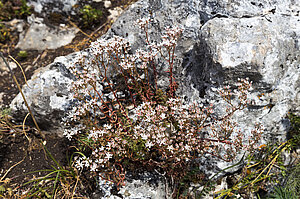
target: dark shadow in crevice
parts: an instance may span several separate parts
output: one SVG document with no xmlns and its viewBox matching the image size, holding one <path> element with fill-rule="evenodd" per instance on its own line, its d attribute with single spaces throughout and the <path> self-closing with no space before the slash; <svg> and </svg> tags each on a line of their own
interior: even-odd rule
<svg viewBox="0 0 300 199">
<path fill-rule="evenodd" d="M 262 74 L 259 71 L 260 66 L 256 65 L 242 64 L 229 68 L 222 67 L 222 65 L 214 61 L 213 57 L 213 53 L 206 41 L 201 37 L 198 42 L 194 45 L 194 48 L 184 55 L 182 66 L 183 69 L 186 70 L 183 86 L 189 89 L 191 85 L 199 91 L 199 97 L 204 98 L 207 93 L 207 90 L 213 87 L 219 87 L 225 85 L 229 85 L 233 87 L 231 88 L 236 88 L 235 83 L 240 79 L 250 78 L 248 79 L 253 82 L 253 87 L 255 91 L 261 92 L 268 93 L 272 92 L 272 85 L 264 82 Z"/>
<path fill-rule="evenodd" d="M 223 81 L 223 76 L 222 66 L 219 64 L 214 62 L 211 53 L 211 51 L 206 43 L 204 39 L 200 39 L 199 42 L 194 45 L 194 48 L 184 55 L 182 66 L 186 71 L 186 77 L 183 79 L 186 79 L 184 86 L 189 87 L 187 86 L 193 85 L 195 89 L 197 89 L 201 98 L 205 96 L 207 89 L 213 86 L 217 86 L 221 84 L 224 80 Z"/>
</svg>

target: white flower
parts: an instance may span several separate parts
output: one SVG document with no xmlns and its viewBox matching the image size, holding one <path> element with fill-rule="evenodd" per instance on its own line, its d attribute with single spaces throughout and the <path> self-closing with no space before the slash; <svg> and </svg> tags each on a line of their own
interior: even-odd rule
<svg viewBox="0 0 300 199">
<path fill-rule="evenodd" d="M 166 114 L 164 113 L 163 112 L 160 116 L 162 120 L 166 118 Z"/>
<path fill-rule="evenodd" d="M 191 149 L 192 148 L 188 145 L 186 145 L 184 146 L 185 150 L 190 151 Z"/>
<path fill-rule="evenodd" d="M 103 127 L 108 130 L 109 130 L 113 127 L 112 126 L 111 124 L 104 124 L 104 126 Z"/>
<path fill-rule="evenodd" d="M 82 161 L 82 158 L 81 158 L 77 160 L 75 166 L 77 169 L 81 170 L 82 169 L 84 165 Z"/>
<path fill-rule="evenodd" d="M 167 147 L 167 151 L 168 150 L 171 152 L 173 152 L 174 148 L 172 145 L 170 145 Z"/>
<path fill-rule="evenodd" d="M 104 151 L 105 150 L 104 146 L 101 146 L 99 149 L 99 151 Z"/>
<path fill-rule="evenodd" d="M 136 125 L 134 128 L 135 131 L 139 131 L 143 128 L 139 125 Z"/>
<path fill-rule="evenodd" d="M 101 137 L 102 136 L 107 133 L 105 130 L 100 130 L 95 132 L 97 132 L 97 135 L 98 133 Z"/>
<path fill-rule="evenodd" d="M 97 167 L 99 166 L 95 163 L 93 163 L 90 168 L 90 171 L 98 171 Z"/>
<path fill-rule="evenodd" d="M 97 157 L 98 155 L 98 149 L 96 148 L 92 153 L 93 156 Z"/>
<path fill-rule="evenodd" d="M 108 149 L 112 148 L 111 147 L 111 142 L 108 142 L 106 146 L 107 146 Z"/>
<path fill-rule="evenodd" d="M 71 140 L 72 139 L 72 135 L 68 133 L 66 135 L 64 132 L 64 134 L 68 140 Z"/>
<path fill-rule="evenodd" d="M 127 62 L 121 62 L 120 64 L 122 68 L 126 70 L 134 67 L 133 66 L 131 63 Z"/>
<path fill-rule="evenodd" d="M 66 136 L 70 141 L 72 137 L 72 136 L 77 134 L 79 130 L 79 128 L 77 127 L 76 127 L 69 129 L 65 129 L 63 135 Z"/>
<path fill-rule="evenodd" d="M 142 132 L 141 137 L 143 140 L 147 140 L 149 136 L 148 134 L 143 133 Z"/>
<path fill-rule="evenodd" d="M 97 133 L 94 131 L 90 131 L 92 132 L 88 135 L 88 139 L 94 138 L 98 138 Z"/>
<path fill-rule="evenodd" d="M 113 154 L 109 153 L 106 153 L 105 159 L 109 160 L 110 159 L 113 157 Z"/>
<path fill-rule="evenodd" d="M 150 149 L 154 144 L 148 140 L 145 145 L 147 149 L 148 147 Z"/>
</svg>

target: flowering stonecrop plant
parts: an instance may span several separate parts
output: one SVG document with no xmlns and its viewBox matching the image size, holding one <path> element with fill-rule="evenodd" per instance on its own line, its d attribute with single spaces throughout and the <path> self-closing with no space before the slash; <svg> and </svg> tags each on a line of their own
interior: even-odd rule
<svg viewBox="0 0 300 199">
<path fill-rule="evenodd" d="M 234 113 L 245 108 L 248 102 L 247 97 L 251 84 L 248 80 L 240 80 L 236 92 L 227 87 L 217 90 L 227 106 L 224 114 L 218 114 L 214 112 L 215 104 L 188 103 L 179 97 L 175 97 L 177 87 L 173 74 L 175 59 L 175 48 L 180 35 L 183 30 L 178 27 L 166 29 L 166 33 L 162 36 L 162 40 L 160 44 L 150 43 L 148 30 L 151 20 L 138 20 L 138 24 L 145 33 L 146 48 L 131 52 L 129 42 L 123 38 L 115 36 L 107 40 L 100 39 L 92 44 L 89 53 L 70 66 L 69 69 L 76 79 L 70 88 L 71 96 L 74 100 L 74 106 L 63 121 L 68 127 L 63 134 L 69 139 L 75 139 L 91 152 L 87 156 L 77 157 L 75 164 L 77 168 L 87 167 L 93 172 L 98 172 L 103 179 L 109 180 L 119 185 L 124 182 L 127 163 L 138 163 L 149 167 L 163 169 L 170 175 L 176 176 L 176 171 L 184 171 L 186 166 L 200 156 L 209 154 L 225 161 L 232 161 L 241 150 L 252 150 L 259 140 L 261 133 L 261 126 L 257 125 L 248 135 L 245 131 L 239 128 L 237 123 L 231 119 Z M 168 66 L 169 88 L 164 93 L 157 84 L 157 60 Z"/>
</svg>

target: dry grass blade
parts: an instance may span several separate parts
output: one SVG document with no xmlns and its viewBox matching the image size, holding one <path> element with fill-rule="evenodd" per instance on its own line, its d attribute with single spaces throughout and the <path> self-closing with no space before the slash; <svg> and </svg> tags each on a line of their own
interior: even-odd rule
<svg viewBox="0 0 300 199">
<path fill-rule="evenodd" d="M 13 168 L 21 163 L 25 160 L 26 156 L 24 157 L 23 158 L 23 159 L 12 166 L 10 167 L 2 177 L 0 180 L 0 182 L 3 182 L 3 180 L 6 176 Z"/>
<path fill-rule="evenodd" d="M 83 34 L 88 37 L 88 38 L 93 39 L 92 37 L 83 31 L 74 23 L 70 20 L 70 17 L 68 20 L 70 24 L 76 28 Z"/>
<path fill-rule="evenodd" d="M 27 134 L 25 130 L 25 124 L 27 117 L 31 114 L 28 113 L 25 117 L 23 121 L 22 127 L 23 131 L 24 134 L 27 139 L 28 139 L 29 143 L 31 143 L 31 139 L 27 136 Z"/>
<path fill-rule="evenodd" d="M 26 85 L 30 88 L 32 88 L 28 85 L 26 76 L 24 72 L 24 71 L 18 61 L 14 59 L 10 54 L 9 57 L 10 58 L 17 64 L 21 71 L 23 75 Z"/>
<path fill-rule="evenodd" d="M 40 135 L 44 140 L 45 138 L 45 136 L 41 131 L 30 108 L 25 97 L 19 84 L 16 78 L 9 65 L 5 59 L 2 53 L 3 52 L 0 52 L 0 56 L 1 56 L 3 60 L 10 72 L 17 86 L 19 91 L 20 91 L 21 94 L 25 104 L 29 112 L 36 127 Z"/>
</svg>

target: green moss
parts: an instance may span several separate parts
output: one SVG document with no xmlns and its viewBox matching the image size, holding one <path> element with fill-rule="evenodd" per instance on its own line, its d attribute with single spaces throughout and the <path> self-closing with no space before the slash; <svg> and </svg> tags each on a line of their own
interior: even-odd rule
<svg viewBox="0 0 300 199">
<path fill-rule="evenodd" d="M 12 37 L 10 32 L 12 31 L 3 24 L 0 24 L 0 43 L 6 43 L 6 42 L 11 40 L 11 36 Z"/>
<path fill-rule="evenodd" d="M 97 20 L 100 20 L 101 16 L 102 18 L 103 12 L 100 10 L 98 10 L 93 8 L 89 5 L 85 5 L 82 9 L 80 9 L 82 24 L 83 22 L 83 27 L 85 27 L 85 28 L 92 25 L 92 24 L 97 23 Z"/>
<path fill-rule="evenodd" d="M 27 51 L 19 51 L 18 56 L 22 58 L 26 58 L 28 55 Z"/>
<path fill-rule="evenodd" d="M 32 8 L 28 6 L 27 5 L 27 1 L 25 0 L 14 0 L 10 1 L 0 0 L 0 21 L 6 21 L 14 19 L 12 18 L 17 18 L 21 19 L 21 18 L 25 19 L 27 16 L 31 14 L 32 10 Z"/>
<path fill-rule="evenodd" d="M 11 109 L 9 108 L 5 109 L 4 109 L 0 111 L 0 118 L 6 115 L 9 115 L 11 113 Z"/>
</svg>

